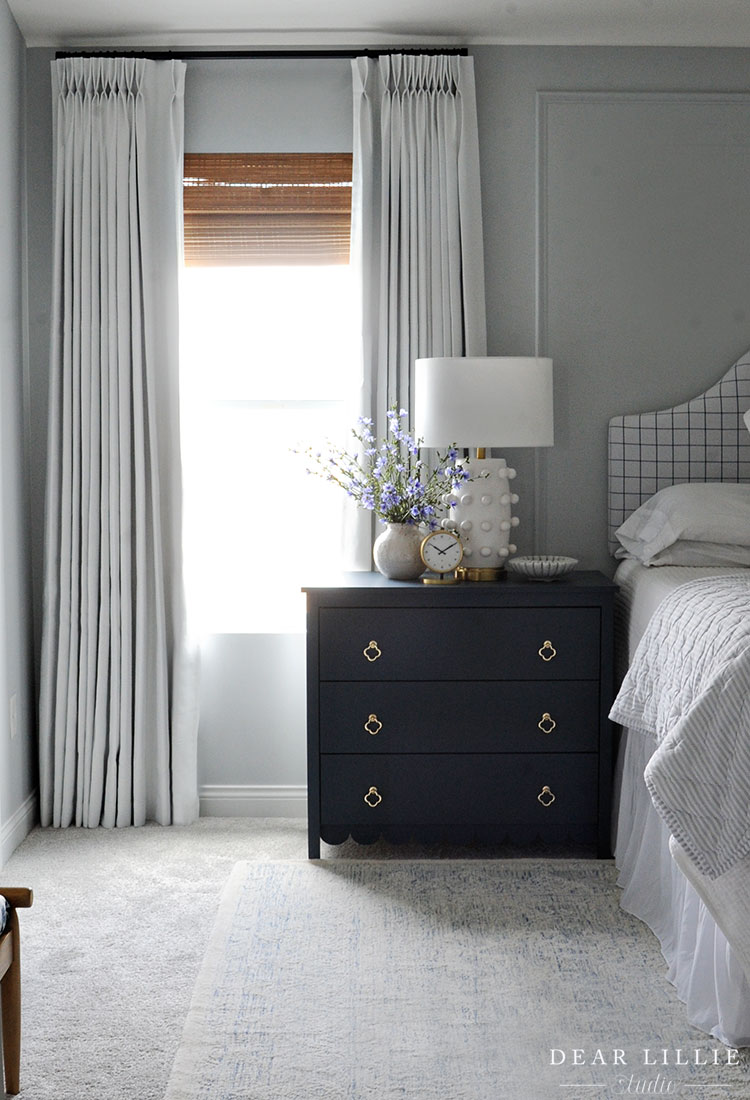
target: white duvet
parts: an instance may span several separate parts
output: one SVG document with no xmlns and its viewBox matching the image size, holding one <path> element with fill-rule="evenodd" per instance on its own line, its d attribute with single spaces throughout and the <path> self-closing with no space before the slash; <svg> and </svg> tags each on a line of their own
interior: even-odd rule
<svg viewBox="0 0 750 1100">
<path fill-rule="evenodd" d="M 704 900 L 750 974 L 750 575 L 744 573 L 686 582 L 664 599 L 644 632 L 609 717 L 654 738 L 654 751 L 644 776 L 654 804 L 671 832 L 674 858 Z"/>
</svg>

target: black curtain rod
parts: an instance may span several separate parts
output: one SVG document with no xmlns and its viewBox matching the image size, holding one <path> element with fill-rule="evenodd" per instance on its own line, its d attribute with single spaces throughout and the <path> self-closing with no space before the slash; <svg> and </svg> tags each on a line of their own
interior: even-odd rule
<svg viewBox="0 0 750 1100">
<path fill-rule="evenodd" d="M 128 57 L 152 60 L 203 60 L 284 59 L 351 59 L 362 56 L 371 57 L 396 54 L 419 55 L 445 55 L 468 56 L 468 49 L 464 47 L 436 48 L 396 48 L 383 49 L 309 50 L 216 51 L 181 51 L 177 50 L 155 51 L 121 50 L 93 50 L 57 51 L 55 55 L 56 59 L 62 59 L 80 57 Z"/>
</svg>

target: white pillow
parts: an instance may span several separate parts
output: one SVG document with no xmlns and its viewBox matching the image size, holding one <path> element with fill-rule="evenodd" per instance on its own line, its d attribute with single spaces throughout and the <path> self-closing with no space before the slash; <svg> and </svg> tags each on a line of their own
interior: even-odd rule
<svg viewBox="0 0 750 1100">
<path fill-rule="evenodd" d="M 750 547 L 688 540 L 677 540 L 671 546 L 656 554 L 643 564 L 648 567 L 671 565 L 702 567 L 750 567 Z M 627 557 L 632 556 L 622 549 L 617 556 Z"/>
<path fill-rule="evenodd" d="M 656 564 L 655 557 L 679 541 L 685 540 L 691 543 L 708 543 L 724 547 L 750 547 L 750 485 L 729 483 L 699 483 L 695 482 L 668 487 L 658 492 L 637 509 L 616 531 L 616 536 L 627 554 L 646 564 Z M 734 564 L 731 560 L 714 564 Z M 658 564 L 668 564 L 660 558 Z M 698 564 L 710 564 L 704 560 Z"/>
</svg>

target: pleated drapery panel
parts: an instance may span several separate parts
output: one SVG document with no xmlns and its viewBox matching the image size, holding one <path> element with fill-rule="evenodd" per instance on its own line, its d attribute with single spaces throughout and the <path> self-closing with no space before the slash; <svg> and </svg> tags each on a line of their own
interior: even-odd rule
<svg viewBox="0 0 750 1100">
<path fill-rule="evenodd" d="M 446 355 L 484 355 L 486 348 L 484 269 L 476 101 L 472 58 L 450 55 L 395 55 L 353 60 L 354 91 L 353 232 L 353 260 L 361 266 L 366 339 L 366 374 L 377 380 L 378 405 L 410 407 L 414 360 L 419 357 Z"/>
<path fill-rule="evenodd" d="M 40 706 L 40 795 L 42 824 L 98 826 L 188 822 L 197 816 L 197 662 L 188 642 L 182 574 L 182 501 L 179 411 L 179 333 L 178 288 L 181 247 L 184 63 L 127 58 L 76 58 L 52 62 L 55 151 L 55 231 L 44 603 Z"/>
<path fill-rule="evenodd" d="M 353 59 L 354 128 L 351 260 L 360 282 L 362 334 L 361 386 L 359 393 L 359 412 L 374 419 L 378 436 L 386 434 L 385 411 L 394 405 L 412 412 L 414 362 L 418 357 L 486 355 L 484 264 L 476 104 L 473 59 L 454 55 L 398 55 Z M 369 517 L 360 515 L 350 520 L 351 565 L 371 569 Z"/>
</svg>

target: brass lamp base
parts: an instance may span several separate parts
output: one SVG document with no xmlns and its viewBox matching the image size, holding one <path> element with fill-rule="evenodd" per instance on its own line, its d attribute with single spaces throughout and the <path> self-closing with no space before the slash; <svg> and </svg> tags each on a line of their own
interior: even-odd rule
<svg viewBox="0 0 750 1100">
<path fill-rule="evenodd" d="M 503 567 L 492 567 L 485 568 L 461 567 L 456 570 L 457 579 L 461 581 L 482 582 L 496 581 L 500 579 L 504 571 Z"/>
</svg>

